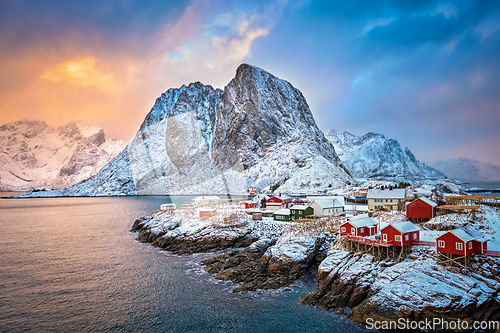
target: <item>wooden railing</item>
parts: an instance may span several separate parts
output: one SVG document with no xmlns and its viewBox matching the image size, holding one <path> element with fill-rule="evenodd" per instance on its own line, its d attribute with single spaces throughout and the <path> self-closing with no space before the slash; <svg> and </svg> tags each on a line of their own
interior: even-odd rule
<svg viewBox="0 0 500 333">
<path fill-rule="evenodd" d="M 374 239 L 362 237 L 360 236 L 346 235 L 345 237 L 350 240 L 351 240 L 362 243 L 375 245 L 392 246 L 394 242 L 390 241 L 385 241 Z"/>
<path fill-rule="evenodd" d="M 488 250 L 487 250 L 485 254 L 495 256 L 500 256 L 500 251 Z"/>
<path fill-rule="evenodd" d="M 436 246 L 436 242 L 432 242 L 428 241 L 416 240 L 418 241 L 413 241 L 413 244 L 420 245 L 432 246 Z"/>
</svg>

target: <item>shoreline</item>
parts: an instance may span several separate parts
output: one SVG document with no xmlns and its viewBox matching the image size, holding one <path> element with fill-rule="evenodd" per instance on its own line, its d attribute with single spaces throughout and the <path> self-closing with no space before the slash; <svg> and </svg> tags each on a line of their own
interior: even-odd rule
<svg viewBox="0 0 500 333">
<path fill-rule="evenodd" d="M 215 279 L 240 283 L 233 291 L 245 293 L 249 291 L 278 289 L 292 284 L 305 274 L 313 274 L 317 270 L 317 288 L 299 299 L 302 304 L 315 306 L 346 315 L 352 321 L 365 326 L 368 318 L 379 320 L 396 320 L 402 317 L 418 320 L 439 317 L 453 320 L 500 320 L 500 303 L 497 299 L 500 289 L 500 258 L 486 257 L 476 258 L 474 264 L 480 268 L 477 272 L 464 275 L 455 268 L 447 268 L 436 265 L 431 252 L 418 246 L 403 261 L 377 260 L 371 255 L 345 251 L 334 235 L 326 232 L 327 225 L 331 226 L 336 223 L 322 223 L 314 233 L 298 235 L 292 224 L 273 233 L 255 232 L 256 221 L 247 220 L 236 223 L 218 224 L 213 221 L 202 221 L 193 216 L 161 212 L 135 220 L 131 230 L 137 233 L 137 240 L 176 254 L 190 254 L 202 252 L 223 252 L 200 262 L 206 272 L 213 274 Z M 423 288 L 422 280 L 438 285 L 443 291 L 433 288 Z M 277 223 L 269 221 L 257 221 L 263 225 L 267 223 L 271 226 Z"/>
</svg>

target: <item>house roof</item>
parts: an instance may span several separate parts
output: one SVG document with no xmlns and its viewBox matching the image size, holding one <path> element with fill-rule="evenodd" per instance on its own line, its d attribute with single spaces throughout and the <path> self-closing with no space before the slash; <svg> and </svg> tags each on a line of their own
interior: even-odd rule
<svg viewBox="0 0 500 333">
<path fill-rule="evenodd" d="M 381 189 L 369 189 L 367 195 L 367 199 L 405 199 L 406 194 L 406 190 L 404 189 L 381 190 L 379 190 Z"/>
<path fill-rule="evenodd" d="M 323 209 L 328 208 L 343 207 L 343 205 L 337 200 L 332 197 L 332 199 L 316 199 L 308 205 L 310 206 L 315 202 Z"/>
<path fill-rule="evenodd" d="M 450 232 L 462 240 L 462 241 L 467 242 L 479 239 L 485 236 L 480 232 L 476 230 L 469 226 L 468 226 L 461 228 L 448 231 Z"/>
<path fill-rule="evenodd" d="M 295 205 L 293 206 L 289 209 L 300 210 L 304 210 L 310 206 L 304 205 Z"/>
<path fill-rule="evenodd" d="M 273 213 L 273 215 L 290 215 L 290 209 L 281 209 Z"/>
<path fill-rule="evenodd" d="M 418 231 L 421 229 L 409 221 L 403 221 L 401 222 L 397 222 L 390 224 L 387 225 L 380 230 L 383 230 L 390 226 L 392 226 L 397 230 L 404 234 L 405 233 L 411 232 Z"/>
<path fill-rule="evenodd" d="M 359 216 L 352 218 L 348 221 L 345 223 L 349 223 L 357 228 L 362 227 L 367 227 L 377 225 L 377 222 L 371 218 L 365 215 L 360 215 L 362 216 Z"/>
<path fill-rule="evenodd" d="M 244 203 L 251 204 L 255 204 L 258 202 L 250 201 L 241 201 L 240 204 Z"/>
<path fill-rule="evenodd" d="M 429 199 L 424 197 L 419 197 L 421 198 L 418 198 L 412 202 L 412 203 L 416 201 L 417 200 L 421 200 L 429 205 L 433 207 L 436 207 L 437 205 L 438 204 L 434 202 Z"/>
</svg>

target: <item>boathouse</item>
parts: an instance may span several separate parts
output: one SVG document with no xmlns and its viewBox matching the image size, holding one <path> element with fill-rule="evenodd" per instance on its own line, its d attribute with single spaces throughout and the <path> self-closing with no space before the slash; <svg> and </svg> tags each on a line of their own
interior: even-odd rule
<svg viewBox="0 0 500 333">
<path fill-rule="evenodd" d="M 241 202 L 240 203 L 240 208 L 245 209 L 257 208 L 257 202 L 251 201 L 243 201 Z"/>
<path fill-rule="evenodd" d="M 391 243 L 396 246 L 405 246 L 410 245 L 419 240 L 419 234 L 420 230 L 417 226 L 412 223 L 408 221 L 404 221 L 400 222 L 397 222 L 387 225 L 381 229 L 381 237 L 382 241 Z"/>
<path fill-rule="evenodd" d="M 215 209 L 200 209 L 199 212 L 199 217 L 203 219 L 209 218 L 214 216 L 216 214 L 217 210 L 217 209 L 213 208 Z"/>
<path fill-rule="evenodd" d="M 487 251 L 487 240 L 482 233 L 469 226 L 462 228 L 451 230 L 436 238 L 436 249 L 438 253 L 452 254 L 454 255 L 467 256 L 471 254 L 485 254 Z"/>
<path fill-rule="evenodd" d="M 278 196 L 274 196 L 270 197 L 267 201 L 267 206 L 269 206 L 269 204 L 279 204 L 282 206 L 280 207 L 288 208 L 292 205 L 293 201 L 293 199 L 291 196 L 285 195 L 282 195 Z"/>
<path fill-rule="evenodd" d="M 436 208 L 437 204 L 434 202 L 426 198 L 417 198 L 406 206 L 406 217 L 414 222 L 431 219 L 436 216 Z"/>
<path fill-rule="evenodd" d="M 365 237 L 366 236 L 372 236 L 376 234 L 378 229 L 378 225 L 376 221 L 369 217 L 365 215 L 364 216 L 360 216 L 352 218 L 340 225 L 340 236 L 344 236 L 344 237 L 348 235 Z"/>
<path fill-rule="evenodd" d="M 332 215 L 339 216 L 344 213 L 344 205 L 342 204 L 336 199 L 332 197 L 331 199 L 324 198 L 316 199 L 309 204 L 309 207 L 312 207 L 314 211 L 314 215 L 320 216 L 325 215 Z"/>
</svg>

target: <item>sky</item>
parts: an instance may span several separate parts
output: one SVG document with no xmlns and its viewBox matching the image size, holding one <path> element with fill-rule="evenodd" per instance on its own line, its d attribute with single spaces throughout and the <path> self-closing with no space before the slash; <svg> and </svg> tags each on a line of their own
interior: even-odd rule
<svg viewBox="0 0 500 333">
<path fill-rule="evenodd" d="M 178 1 L 101 0 L 71 1 L 1 0 L 0 7 L 0 124 L 27 118 L 42 120 L 55 128 L 76 119 L 91 122 L 104 129 L 107 136 L 130 141 L 158 97 L 167 90 L 198 81 L 223 89 L 233 76 L 239 63 L 248 63 L 262 68 L 291 83 L 303 93 L 320 128 L 347 131 L 356 135 L 375 132 L 397 140 L 411 149 L 419 160 L 434 161 L 465 157 L 500 165 L 500 1 L 476 1 L 388 0 L 368 1 L 285 1 L 228 1 L 208 0 Z"/>
</svg>

